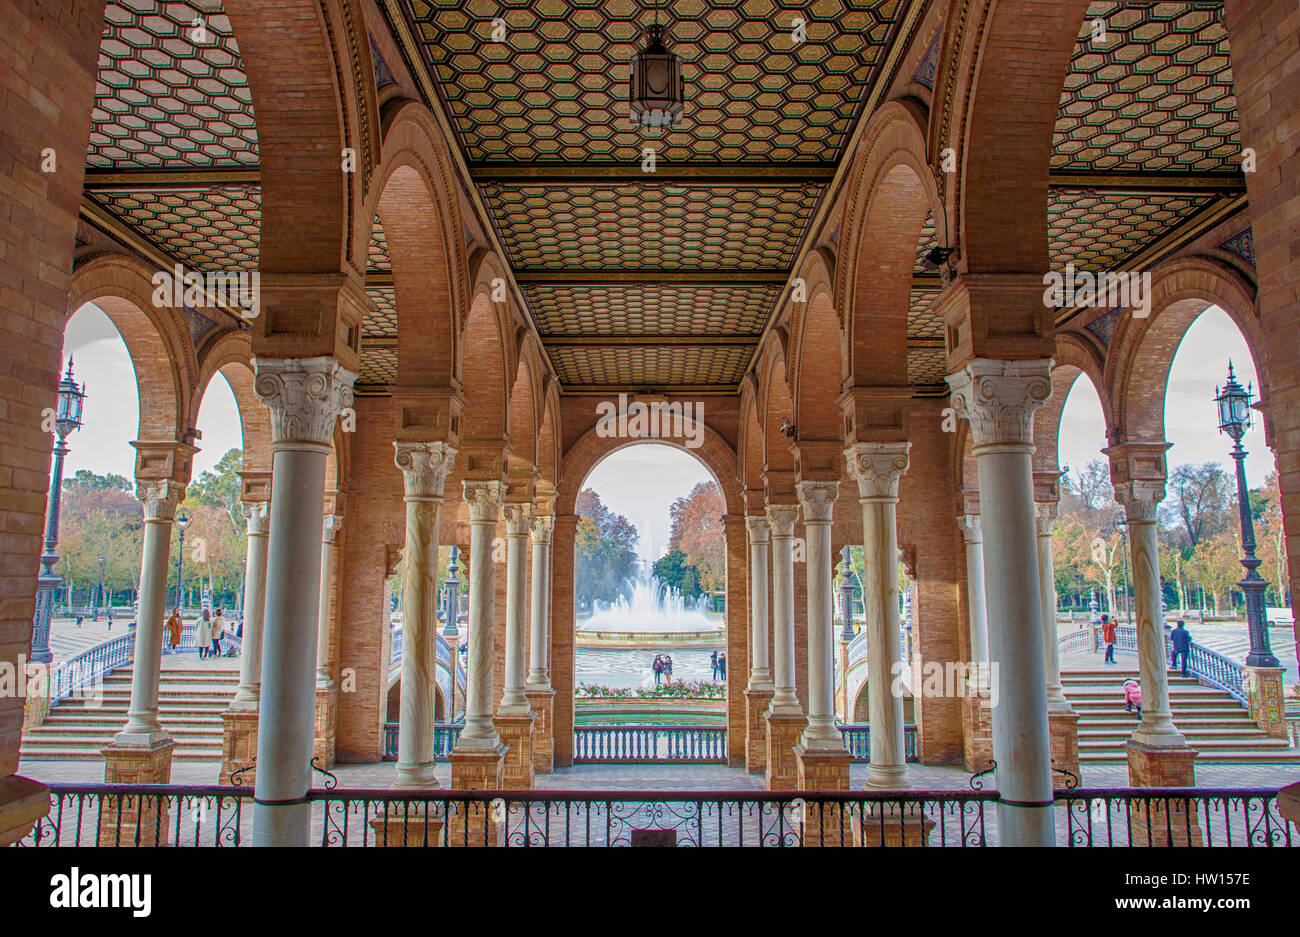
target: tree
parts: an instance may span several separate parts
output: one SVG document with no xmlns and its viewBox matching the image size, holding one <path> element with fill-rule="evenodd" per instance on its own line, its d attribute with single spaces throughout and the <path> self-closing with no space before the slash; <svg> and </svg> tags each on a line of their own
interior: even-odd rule
<svg viewBox="0 0 1300 937">
<path fill-rule="evenodd" d="M 700 594 L 699 584 L 694 570 L 687 562 L 686 554 L 677 549 L 671 549 L 655 563 L 653 569 L 653 576 L 666 585 L 677 590 L 683 597 L 692 598 Z"/>
<path fill-rule="evenodd" d="M 714 481 L 699 482 L 686 497 L 676 499 L 670 509 L 672 524 L 669 548 L 684 553 L 686 565 L 693 568 L 701 590 L 707 592 L 716 592 L 725 586 L 725 533 L 721 518 L 725 511 L 725 502 L 720 488 Z"/>
<path fill-rule="evenodd" d="M 636 547 L 639 537 L 636 529 L 625 517 L 613 513 L 604 505 L 594 490 L 585 488 L 577 498 L 576 513 L 580 516 L 576 540 L 575 594 L 580 607 L 590 607 L 593 601 L 612 602 L 627 591 L 626 583 L 636 575 Z"/>
<path fill-rule="evenodd" d="M 1289 605 L 1290 586 L 1278 473 L 1274 470 L 1266 479 L 1264 487 L 1260 492 L 1262 508 L 1258 529 L 1259 553 L 1261 560 L 1260 574 L 1270 581 L 1270 587 L 1276 590 L 1278 605 Z"/>
<path fill-rule="evenodd" d="M 1195 549 L 1202 540 L 1224 529 L 1226 511 L 1233 494 L 1228 475 L 1219 463 L 1207 462 L 1199 466 L 1185 464 L 1176 468 L 1169 479 L 1170 497 L 1167 502 L 1169 506 L 1166 510 L 1174 512 L 1187 537 L 1187 545 Z"/>
</svg>

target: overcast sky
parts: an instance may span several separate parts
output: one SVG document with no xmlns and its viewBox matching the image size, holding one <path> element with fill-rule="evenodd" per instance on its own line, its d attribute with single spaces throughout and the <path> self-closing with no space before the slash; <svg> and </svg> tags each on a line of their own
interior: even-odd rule
<svg viewBox="0 0 1300 937">
<path fill-rule="evenodd" d="M 134 451 L 129 442 L 138 436 L 138 408 L 134 372 L 126 349 L 111 322 L 96 306 L 88 305 L 71 317 L 65 336 L 64 359 L 72 353 L 76 378 L 88 384 L 83 428 L 69 437 L 70 452 L 65 461 L 65 478 L 84 467 L 102 475 L 111 471 L 131 478 L 134 470 Z M 1222 384 L 1231 358 L 1241 381 L 1259 384 L 1245 342 L 1225 313 L 1212 307 L 1192 325 L 1178 351 L 1170 376 L 1166 412 L 1169 467 L 1215 460 L 1231 470 L 1230 441 L 1218 433 L 1214 397 L 1216 384 Z M 653 560 L 665 550 L 670 533 L 669 506 L 699 482 L 713 478 L 703 464 L 684 451 L 665 445 L 641 444 L 617 450 L 594 468 L 584 484 L 595 489 L 610 509 L 627 517 L 641 532 L 640 555 Z M 1099 452 L 1106 444 L 1100 405 L 1090 381 L 1080 377 L 1067 399 L 1061 427 L 1060 464 L 1080 468 L 1092 458 L 1104 458 Z M 199 411 L 200 453 L 195 457 L 194 478 L 211 467 L 229 449 L 242 447 L 238 415 L 232 392 L 219 374 L 210 386 Z M 1274 468 L 1273 454 L 1265 447 L 1262 428 L 1258 422 L 1246 437 L 1248 482 L 1256 488 Z"/>
</svg>

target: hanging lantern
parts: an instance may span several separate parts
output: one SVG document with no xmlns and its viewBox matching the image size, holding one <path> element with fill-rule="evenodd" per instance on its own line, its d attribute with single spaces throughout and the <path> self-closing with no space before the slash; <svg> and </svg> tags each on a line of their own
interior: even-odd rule
<svg viewBox="0 0 1300 937">
<path fill-rule="evenodd" d="M 629 116 L 633 124 L 656 128 L 671 127 L 683 118 L 684 96 L 681 58 L 668 50 L 663 43 L 663 27 L 657 23 L 648 28 L 649 42 L 632 60 L 629 84 Z"/>
</svg>

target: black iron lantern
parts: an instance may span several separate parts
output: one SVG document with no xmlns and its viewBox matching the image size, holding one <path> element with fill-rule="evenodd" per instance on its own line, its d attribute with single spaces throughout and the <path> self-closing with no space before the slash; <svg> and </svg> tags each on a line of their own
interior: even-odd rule
<svg viewBox="0 0 1300 937">
<path fill-rule="evenodd" d="M 669 128 L 681 120 L 684 110 L 684 90 L 681 58 L 669 51 L 663 43 L 663 27 L 657 22 L 648 29 L 649 43 L 632 59 L 629 83 L 629 117 L 633 124 L 656 128 Z"/>
<path fill-rule="evenodd" d="M 82 426 L 82 413 L 85 394 L 85 385 L 79 387 L 73 378 L 73 362 L 70 356 L 66 372 L 57 389 L 58 405 L 55 423 L 60 437 L 65 437 Z"/>
<path fill-rule="evenodd" d="M 1251 425 L 1250 405 L 1253 395 L 1251 388 L 1243 388 L 1236 379 L 1230 361 L 1228 378 L 1222 389 L 1216 388 L 1215 400 L 1218 408 L 1219 430 L 1239 442 Z"/>
</svg>

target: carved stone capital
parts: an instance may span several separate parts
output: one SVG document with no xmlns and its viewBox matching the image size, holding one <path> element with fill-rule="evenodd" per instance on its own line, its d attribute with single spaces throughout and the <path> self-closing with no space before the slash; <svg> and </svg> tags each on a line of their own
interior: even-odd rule
<svg viewBox="0 0 1300 937">
<path fill-rule="evenodd" d="M 768 504 L 766 511 L 773 538 L 793 538 L 794 527 L 799 515 L 799 506 L 792 504 Z"/>
<path fill-rule="evenodd" d="M 1059 503 L 1055 501 L 1040 501 L 1035 504 L 1035 521 L 1037 537 L 1048 537 L 1052 535 L 1055 522 L 1059 514 Z"/>
<path fill-rule="evenodd" d="M 163 480 L 137 481 L 136 497 L 142 502 L 144 521 L 172 521 L 178 504 L 183 498 L 187 486 L 163 478 Z"/>
<path fill-rule="evenodd" d="M 531 523 L 531 535 L 534 543 L 551 544 L 554 528 L 555 518 L 553 514 L 534 514 Z"/>
<path fill-rule="evenodd" d="M 1051 359 L 1017 361 L 990 359 L 971 359 L 962 371 L 946 377 L 951 389 L 952 405 L 957 414 L 970 422 L 974 447 L 1012 445 L 1033 450 L 1032 426 L 1033 414 L 1051 396 Z"/>
<path fill-rule="evenodd" d="M 341 411 L 352 406 L 353 399 L 352 387 L 357 375 L 346 369 L 333 357 L 277 359 L 254 358 L 255 376 L 254 390 L 257 396 L 271 411 L 271 432 L 272 446 L 296 443 L 307 443 L 326 446 L 331 445 L 336 421 Z"/>
<path fill-rule="evenodd" d="M 247 532 L 249 536 L 264 536 L 268 534 L 270 513 L 269 508 L 269 502 L 263 501 L 252 501 L 241 503 L 241 512 L 247 522 Z"/>
<path fill-rule="evenodd" d="M 502 505 L 502 514 L 506 524 L 508 537 L 524 537 L 528 535 L 532 517 L 532 507 L 531 503 L 512 502 Z"/>
<path fill-rule="evenodd" d="M 980 515 L 976 514 L 959 515 L 957 519 L 958 526 L 962 533 L 964 541 L 967 545 L 982 543 L 982 524 Z"/>
<path fill-rule="evenodd" d="M 399 440 L 394 442 L 395 452 L 395 465 L 403 472 L 405 500 L 410 501 L 443 501 L 446 478 L 454 469 L 457 450 L 444 442 L 412 442 Z"/>
<path fill-rule="evenodd" d="M 341 515 L 330 514 L 323 517 L 322 542 L 330 544 L 334 544 L 338 533 L 343 525 L 344 519 Z"/>
<path fill-rule="evenodd" d="M 887 442 L 883 443 L 857 443 L 844 450 L 850 476 L 857 481 L 860 501 L 898 501 L 899 478 L 908 470 L 910 462 L 909 455 L 911 442 Z"/>
<path fill-rule="evenodd" d="M 770 523 L 766 517 L 758 516 L 747 516 L 745 520 L 749 542 L 754 543 L 768 543 L 770 539 Z"/>
<path fill-rule="evenodd" d="M 469 508 L 471 523 L 496 523 L 499 517 L 504 486 L 498 481 L 463 481 L 464 496 Z"/>
<path fill-rule="evenodd" d="M 1129 523 L 1154 523 L 1157 518 L 1158 509 L 1166 494 L 1165 484 L 1163 480 L 1132 480 L 1114 486 L 1115 499 L 1124 509 Z"/>
<path fill-rule="evenodd" d="M 828 524 L 832 521 L 834 503 L 838 495 L 838 482 L 828 481 L 801 481 L 797 488 L 805 524 Z"/>
</svg>

